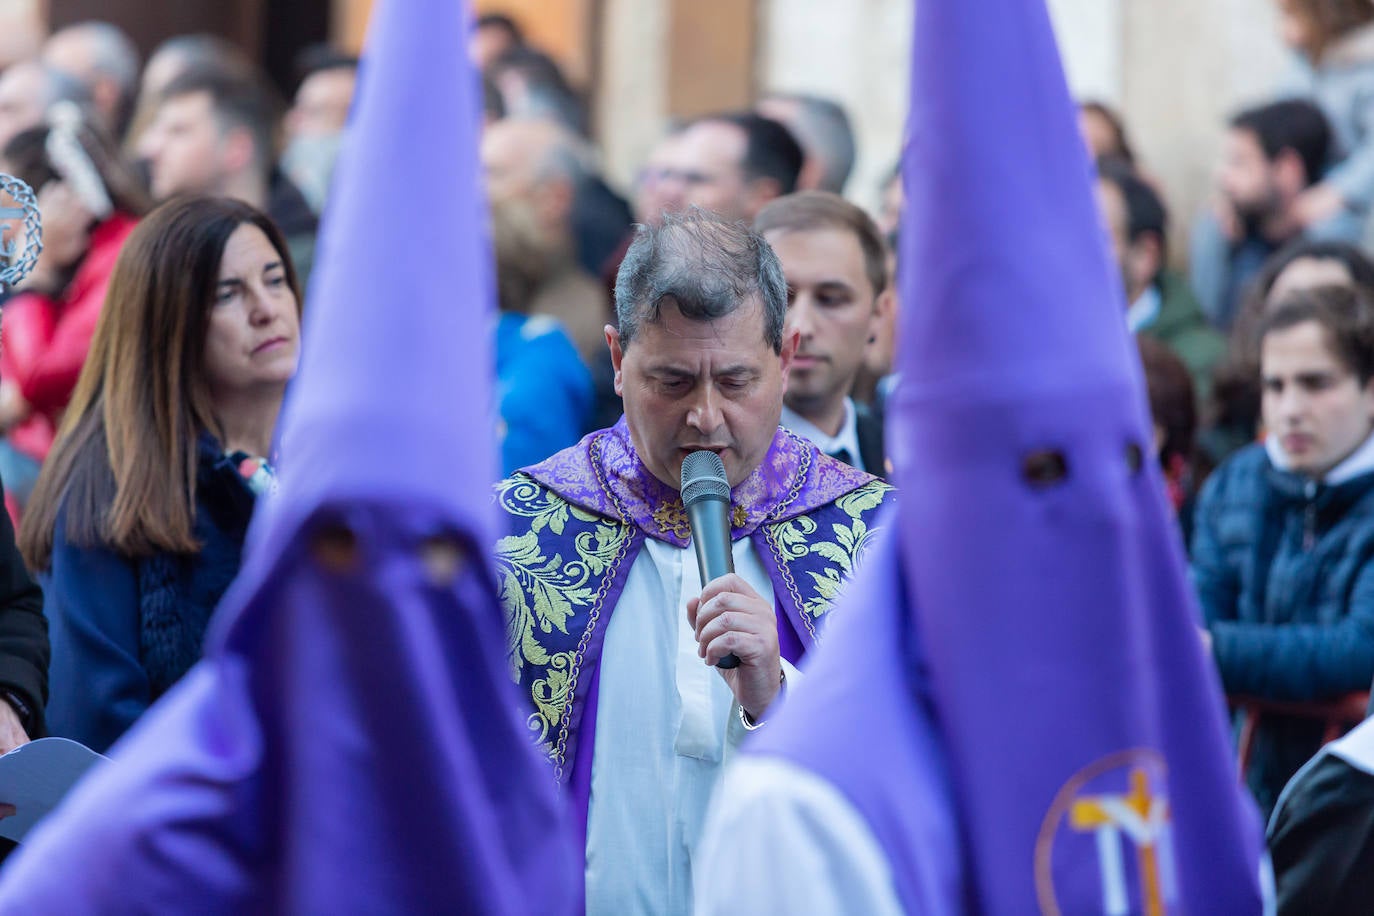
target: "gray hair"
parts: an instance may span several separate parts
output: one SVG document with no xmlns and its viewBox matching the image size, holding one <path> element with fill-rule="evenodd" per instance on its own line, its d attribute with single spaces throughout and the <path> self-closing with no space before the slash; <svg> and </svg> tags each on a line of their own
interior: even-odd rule
<svg viewBox="0 0 1374 916">
<path fill-rule="evenodd" d="M 178 35 L 167 39 L 157 46 L 149 60 L 167 54 L 180 59 L 179 73 L 194 68 L 219 68 L 236 73 L 252 72 L 253 65 L 241 48 L 228 40 L 208 33 L 191 33 Z"/>
<path fill-rule="evenodd" d="M 57 35 L 74 34 L 89 42 L 92 51 L 94 69 L 116 81 L 122 92 L 131 96 L 136 91 L 140 70 L 140 58 L 137 48 L 125 32 L 111 23 L 91 20 L 79 23 L 62 29 Z"/>
<path fill-rule="evenodd" d="M 693 207 L 682 214 L 666 214 L 661 227 L 639 226 L 617 274 L 615 300 L 621 347 L 627 347 L 638 331 L 642 321 L 658 322 L 663 305 L 675 305 L 685 318 L 704 322 L 718 320 L 757 298 L 763 309 L 764 339 L 777 353 L 781 350 L 788 291 L 779 259 L 765 240 L 742 223 L 726 221 L 716 214 Z"/>
<path fill-rule="evenodd" d="M 804 93 L 769 93 L 767 97 L 792 102 L 797 105 L 797 114 L 788 123 L 809 155 L 818 154 L 824 166 L 819 189 L 841 194 L 855 163 L 856 147 L 851 122 L 844 108 L 832 100 Z"/>
</svg>

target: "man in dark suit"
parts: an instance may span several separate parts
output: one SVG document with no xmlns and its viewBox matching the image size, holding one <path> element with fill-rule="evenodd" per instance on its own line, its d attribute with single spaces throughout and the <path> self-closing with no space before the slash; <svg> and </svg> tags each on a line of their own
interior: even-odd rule
<svg viewBox="0 0 1374 916">
<path fill-rule="evenodd" d="M 1267 838 L 1275 874 L 1278 913 L 1364 913 L 1374 898 L 1374 718 L 1369 718 L 1345 737 L 1326 746 L 1287 784 L 1269 824 Z"/>
<path fill-rule="evenodd" d="M 800 332 L 799 346 L 791 367 L 781 424 L 815 443 L 824 452 L 869 473 L 884 477 L 887 467 L 880 418 L 849 396 L 866 352 L 893 300 L 882 237 L 868 214 L 835 194 L 807 190 L 779 198 L 760 210 L 753 228 L 765 238 L 780 258 L 788 286 L 787 326 Z"/>
</svg>

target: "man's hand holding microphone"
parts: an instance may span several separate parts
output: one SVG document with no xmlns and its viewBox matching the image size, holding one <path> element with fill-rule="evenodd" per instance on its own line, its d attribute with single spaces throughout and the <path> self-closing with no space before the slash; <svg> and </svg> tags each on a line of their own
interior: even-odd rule
<svg viewBox="0 0 1374 916">
<path fill-rule="evenodd" d="M 682 465 L 682 498 L 689 517 L 695 550 L 705 587 L 699 597 L 688 600 L 687 613 L 698 642 L 698 652 L 707 664 L 717 665 L 750 723 L 758 723 L 781 691 L 782 676 L 775 610 L 742 578 L 734 573 L 730 534 L 730 489 L 721 458 L 712 451 L 691 452 Z"/>
</svg>

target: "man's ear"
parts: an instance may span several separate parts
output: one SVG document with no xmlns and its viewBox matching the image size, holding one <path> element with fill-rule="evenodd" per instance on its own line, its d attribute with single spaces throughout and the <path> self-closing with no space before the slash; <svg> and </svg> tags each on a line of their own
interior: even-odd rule
<svg viewBox="0 0 1374 916">
<path fill-rule="evenodd" d="M 247 128 L 237 127 L 225 132 L 222 142 L 221 162 L 230 173 L 237 175 L 252 168 L 255 160 L 256 142 L 251 132 Z"/>
<path fill-rule="evenodd" d="M 624 356 L 619 333 L 614 326 L 607 324 L 603 329 L 610 354 L 614 373 L 614 389 L 617 396 L 623 397 L 623 384 L 622 365 Z"/>
<path fill-rule="evenodd" d="M 793 358 L 799 345 L 800 331 L 792 327 L 784 326 L 780 354 L 782 383 L 785 391 L 788 380 Z"/>
<path fill-rule="evenodd" d="M 895 285 L 890 282 L 885 289 L 876 297 L 872 316 L 869 325 L 869 344 L 875 343 L 884 323 L 890 320 L 895 309 L 896 297 Z"/>
</svg>

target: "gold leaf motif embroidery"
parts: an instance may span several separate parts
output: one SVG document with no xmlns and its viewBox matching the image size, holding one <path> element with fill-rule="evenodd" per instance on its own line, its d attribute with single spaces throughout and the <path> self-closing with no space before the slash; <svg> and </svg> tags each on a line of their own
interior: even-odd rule
<svg viewBox="0 0 1374 916">
<path fill-rule="evenodd" d="M 554 765 L 557 778 L 562 779 L 570 715 L 584 646 L 597 623 L 608 586 L 635 533 L 631 526 L 579 509 L 528 478 L 515 478 L 497 485 L 497 502 L 512 516 L 529 519 L 528 531 L 499 540 L 496 555 L 501 600 L 507 617 L 508 661 L 513 678 L 526 684 L 534 708 L 526 726 Z M 838 523 L 830 512 L 827 532 L 813 518 L 805 515 L 766 526 L 764 536 L 778 559 L 781 578 L 813 639 L 816 635 L 815 620 L 828 611 L 873 534 L 864 517 L 882 504 L 891 488 L 878 480 L 838 498 L 834 504 L 843 517 Z M 661 507 L 654 517 L 661 528 L 687 538 L 691 529 L 680 502 Z M 575 556 L 547 555 L 540 543 L 541 531 L 563 536 L 572 520 L 577 533 L 572 539 Z M 556 633 L 567 637 L 573 619 L 582 631 L 576 650 L 552 651 L 560 640 L 546 639 Z M 803 578 L 807 593 L 803 595 L 791 565 L 812 556 L 824 563 Z M 741 525 L 742 508 L 736 507 L 732 521 Z"/>
<path fill-rule="evenodd" d="M 819 525 L 810 517 L 804 515 L 769 526 L 768 539 L 781 560 L 780 569 L 785 583 L 810 628 L 811 622 L 827 612 L 840 592 L 841 586 L 853 573 L 859 558 L 870 542 L 873 532 L 865 520 L 865 515 L 879 507 L 892 489 L 888 484 L 875 480 L 835 500 L 835 504 L 849 521 L 831 524 L 830 538 L 817 536 Z M 802 560 L 809 555 L 822 558 L 826 563 L 818 570 L 808 572 L 810 587 L 807 594 L 803 594 L 786 561 Z"/>
<path fill-rule="evenodd" d="M 540 669 L 541 675 L 529 687 L 535 710 L 526 723 L 548 755 L 555 756 L 554 738 L 569 702 L 576 661 L 575 651 L 549 653 L 538 634 L 568 633 L 568 621 L 600 600 L 598 584 L 630 537 L 630 528 L 579 509 L 528 480 L 517 478 L 498 484 L 497 502 L 514 516 L 531 519 L 529 532 L 499 539 L 495 553 L 500 598 L 506 617 L 508 663 L 513 679 L 519 682 L 525 668 Z M 576 556 L 565 560 L 561 554 L 547 556 L 539 544 L 539 531 L 562 534 L 570 518 L 595 525 L 591 530 L 579 532 L 573 540 Z"/>
</svg>

